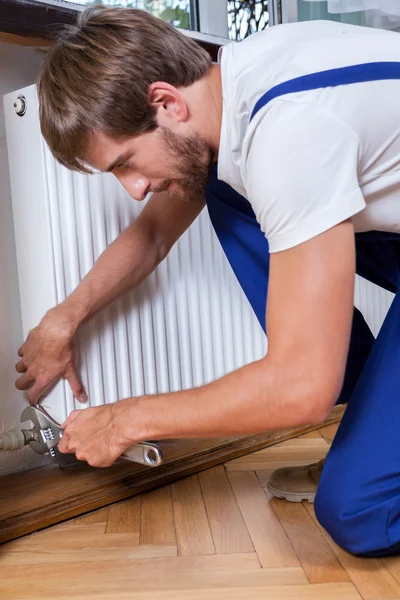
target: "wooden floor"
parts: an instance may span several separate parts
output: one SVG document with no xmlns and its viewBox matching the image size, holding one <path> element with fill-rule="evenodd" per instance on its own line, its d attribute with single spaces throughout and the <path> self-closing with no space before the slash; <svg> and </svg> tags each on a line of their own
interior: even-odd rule
<svg viewBox="0 0 400 600">
<path fill-rule="evenodd" d="M 0 546 L 0 600 L 78 599 L 87 600 L 225 600 L 357 600 L 400 599 L 400 557 L 382 560 L 356 558 L 341 550 L 317 524 L 311 504 L 293 504 L 270 498 L 265 488 L 270 471 L 280 466 L 313 462 L 325 456 L 336 429 L 333 424 L 320 430 L 257 452 L 148 493 L 121 502 L 79 518 Z"/>
</svg>

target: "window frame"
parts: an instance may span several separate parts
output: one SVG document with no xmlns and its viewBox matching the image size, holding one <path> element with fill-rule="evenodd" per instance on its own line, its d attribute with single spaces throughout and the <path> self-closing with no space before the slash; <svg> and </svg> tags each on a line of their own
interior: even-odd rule
<svg viewBox="0 0 400 600">
<path fill-rule="evenodd" d="M 63 25 L 74 23 L 78 14 L 85 6 L 56 0 L 0 0 L 0 32 L 15 35 L 50 40 L 55 37 Z M 213 60 L 217 61 L 218 49 L 231 41 L 227 38 L 206 34 L 190 30 L 180 30 L 186 35 L 194 39 L 209 52 Z M 198 0 L 190 0 L 190 6 L 194 5 L 193 21 L 195 25 L 199 27 Z"/>
</svg>

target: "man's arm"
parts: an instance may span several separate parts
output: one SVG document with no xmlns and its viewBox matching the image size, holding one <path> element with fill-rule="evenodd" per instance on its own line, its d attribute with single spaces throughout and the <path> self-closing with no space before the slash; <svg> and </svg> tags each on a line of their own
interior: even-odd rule
<svg viewBox="0 0 400 600">
<path fill-rule="evenodd" d="M 16 368 L 18 372 L 24 374 L 16 381 L 16 387 L 21 390 L 30 389 L 26 396 L 30 402 L 36 402 L 47 388 L 61 377 L 67 379 L 75 396 L 80 400 L 85 400 L 85 392 L 75 368 L 73 339 L 81 324 L 89 320 L 100 311 L 141 283 L 167 255 L 172 246 L 199 214 L 204 206 L 204 199 L 188 202 L 169 196 L 165 193 L 153 194 L 139 218 L 124 231 L 119 236 L 101 255 L 93 267 L 67 299 L 48 312 L 37 327 L 31 331 L 26 341 L 18 352 L 21 359 Z"/>
<path fill-rule="evenodd" d="M 247 434 L 320 422 L 325 419 L 339 395 L 344 375 L 352 320 L 355 270 L 354 232 L 351 221 L 347 221 L 296 247 L 271 256 L 269 291 L 267 310 L 268 352 L 264 358 L 240 369 L 212 383 L 190 390 L 124 400 L 116 404 L 71 414 L 66 423 L 66 430 L 59 449 L 65 452 L 76 452 L 78 456 L 96 466 L 111 464 L 131 443 L 147 439 L 208 437 Z M 102 432 L 102 448 L 88 432 L 91 427 Z"/>
</svg>

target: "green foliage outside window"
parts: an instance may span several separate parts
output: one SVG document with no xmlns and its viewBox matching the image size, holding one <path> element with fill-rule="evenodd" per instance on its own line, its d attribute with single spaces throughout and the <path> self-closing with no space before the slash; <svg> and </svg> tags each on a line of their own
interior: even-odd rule
<svg viewBox="0 0 400 600">
<path fill-rule="evenodd" d="M 268 0 L 228 0 L 228 14 L 229 34 L 231 39 L 239 41 L 258 31 L 262 30 L 269 26 Z"/>
<path fill-rule="evenodd" d="M 190 29 L 190 23 L 189 2 L 186 0 L 78 0 L 80 4 L 87 6 L 95 4 L 102 4 L 108 6 L 119 6 L 142 9 L 155 15 L 179 28 L 186 29 Z"/>
</svg>

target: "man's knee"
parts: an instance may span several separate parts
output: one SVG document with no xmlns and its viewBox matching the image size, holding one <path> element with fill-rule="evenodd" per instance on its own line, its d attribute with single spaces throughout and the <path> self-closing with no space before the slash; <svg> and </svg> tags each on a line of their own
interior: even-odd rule
<svg viewBox="0 0 400 600">
<path fill-rule="evenodd" d="M 392 547 L 393 543 L 389 538 L 387 530 L 387 518 L 390 501 L 383 504 L 379 503 L 374 506 L 372 503 L 366 504 L 365 498 L 357 499 L 357 495 L 352 495 L 350 491 L 340 487 L 340 485 L 331 485 L 325 481 L 319 488 L 315 500 L 315 512 L 319 522 L 339 546 L 349 552 L 356 555 L 375 556 L 383 555 Z"/>
<path fill-rule="evenodd" d="M 314 507 L 317 520 L 339 546 L 351 552 L 353 551 L 353 548 L 350 549 L 352 537 L 350 530 L 346 528 L 346 525 L 342 516 L 341 500 L 333 489 L 329 494 L 327 489 L 320 485 L 315 500 Z"/>
</svg>

